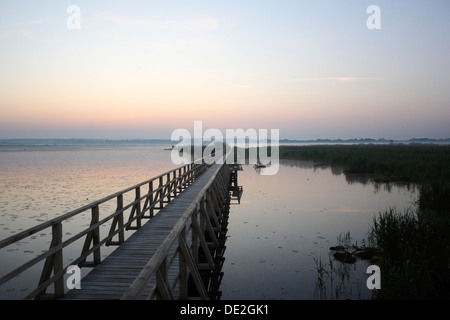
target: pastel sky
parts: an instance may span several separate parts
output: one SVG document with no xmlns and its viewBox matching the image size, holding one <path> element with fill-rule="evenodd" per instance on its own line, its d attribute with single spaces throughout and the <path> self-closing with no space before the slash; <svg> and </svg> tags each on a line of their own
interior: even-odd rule
<svg viewBox="0 0 450 320">
<path fill-rule="evenodd" d="M 0 138 L 82 138 L 137 139 L 168 138 L 177 127 L 193 131 L 194 121 L 203 121 L 203 128 L 232 129 L 280 129 L 280 138 L 298 139 L 341 138 L 384 138 L 403 139 L 419 137 L 450 138 L 450 0 L 417 1 L 413 0 L 313 0 L 252 0 L 156 1 L 72 0 L 68 1 L 0 0 Z M 373 15 L 366 11 L 371 4 L 380 7 L 380 29 L 369 29 L 366 21 Z M 79 7 L 80 16 L 67 9 L 72 5 Z"/>
</svg>

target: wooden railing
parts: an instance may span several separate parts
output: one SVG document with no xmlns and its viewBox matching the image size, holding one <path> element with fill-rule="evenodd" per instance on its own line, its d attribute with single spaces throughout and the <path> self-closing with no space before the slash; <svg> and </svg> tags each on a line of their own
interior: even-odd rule
<svg viewBox="0 0 450 320">
<path fill-rule="evenodd" d="M 195 199 L 185 211 L 167 238 L 148 262 L 122 297 L 123 300 L 146 299 L 161 299 L 168 300 L 177 298 L 184 300 L 193 295 L 188 290 L 190 277 L 195 285 L 196 291 L 195 295 L 203 299 L 209 299 L 208 292 L 208 283 L 202 275 L 202 271 L 211 274 L 220 269 L 221 250 L 225 236 L 229 207 L 229 193 L 228 186 L 230 175 L 230 167 L 226 164 L 222 164 L 198 194 Z M 169 277 L 169 269 L 177 275 Z M 173 293 L 177 291 L 177 296 Z"/>
<path fill-rule="evenodd" d="M 139 229 L 142 224 L 142 219 L 150 219 L 169 202 L 186 188 L 202 173 L 206 170 L 207 164 L 203 162 L 199 164 L 192 163 L 175 169 L 94 202 L 90 204 L 55 218 L 0 241 L 0 250 L 46 229 L 51 229 L 51 241 L 49 249 L 41 254 L 21 265 L 0 278 L 0 286 L 4 284 L 45 259 L 43 268 L 37 288 L 28 294 L 24 299 L 39 299 L 45 294 L 48 287 L 54 285 L 54 297 L 61 297 L 64 293 L 64 276 L 69 266 L 74 265 L 81 267 L 93 267 L 101 262 L 100 250 L 103 245 L 118 245 L 125 241 L 125 231 Z M 90 224 L 86 229 L 67 239 L 63 239 L 63 223 L 85 212 L 90 212 L 91 216 Z M 66 248 L 84 237 L 84 243 L 79 256 L 65 266 L 63 262 L 63 253 Z M 117 207 L 112 213 L 101 214 L 100 205 L 107 204 Z M 106 236 L 102 237 L 99 229 L 103 226 L 109 226 L 109 231 Z M 123 199 L 132 197 L 130 202 L 125 204 Z M 125 222 L 124 216 L 128 211 L 129 215 Z M 92 254 L 92 261 L 87 260 Z"/>
</svg>

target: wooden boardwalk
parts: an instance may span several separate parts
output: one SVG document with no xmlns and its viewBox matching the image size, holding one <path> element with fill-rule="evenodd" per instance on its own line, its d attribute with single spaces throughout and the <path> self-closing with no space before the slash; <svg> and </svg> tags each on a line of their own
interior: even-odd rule
<svg viewBox="0 0 450 320">
<path fill-rule="evenodd" d="M 213 164 L 196 180 L 185 190 L 162 209 L 99 264 L 92 269 L 81 281 L 81 289 L 72 289 L 59 299 L 87 299 L 92 300 L 109 299 L 121 299 L 125 293 L 139 276 L 151 259 L 158 251 L 174 229 L 180 219 L 194 202 L 198 201 L 198 196 L 209 182 L 215 178 L 222 165 Z M 176 282 L 176 277 L 180 277 L 179 272 L 179 257 L 176 253 L 180 246 L 176 243 L 170 250 L 169 256 L 175 256 L 168 270 L 167 278 L 169 282 Z M 156 280 L 150 280 L 136 298 L 146 298 L 154 292 Z M 180 299 L 180 285 L 177 284 L 169 290 L 171 297 L 175 299 Z M 191 246 L 192 237 L 187 236 L 187 246 Z M 179 242 L 178 237 L 174 242 Z"/>
<path fill-rule="evenodd" d="M 37 285 L 23 293 L 25 299 L 114 299 L 216 299 L 220 293 L 218 289 L 221 279 L 230 201 L 235 200 L 239 202 L 243 190 L 237 183 L 237 171 L 242 170 L 242 166 L 220 162 L 215 159 L 204 159 L 171 170 L 20 232 L 0 241 L 0 250 L 10 250 L 19 243 L 44 232 L 48 234 L 49 247 L 36 256 L 13 266 L 0 277 L 0 286 L 6 285 L 25 272 L 33 272 Z M 78 226 L 78 233 L 67 232 L 70 225 L 66 223 L 85 215 L 91 216 L 90 224 Z M 73 281 L 83 268 L 91 269 L 75 287 Z M 118 246 L 115 250 L 103 259 L 101 252 L 105 246 Z M 33 270 L 38 264 L 42 265 L 40 275 Z M 130 236 L 126 239 L 124 234 L 130 230 L 135 231 Z"/>
</svg>

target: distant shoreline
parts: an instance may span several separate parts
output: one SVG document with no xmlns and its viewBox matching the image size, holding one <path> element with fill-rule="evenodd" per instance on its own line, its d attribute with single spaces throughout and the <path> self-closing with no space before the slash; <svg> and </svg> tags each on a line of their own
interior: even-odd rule
<svg viewBox="0 0 450 320">
<path fill-rule="evenodd" d="M 99 146 L 114 145 L 139 145 L 158 144 L 165 145 L 174 143 L 169 140 L 159 139 L 0 139 L 0 146 L 78 146 L 95 145 Z"/>
<path fill-rule="evenodd" d="M 0 146 L 55 146 L 75 146 L 98 145 L 104 146 L 107 145 L 147 145 L 152 144 L 169 145 L 173 145 L 175 142 L 168 139 L 79 139 L 75 138 L 67 139 L 46 139 L 24 138 L 12 138 L 10 139 L 0 139 Z M 403 140 L 387 139 L 383 138 L 379 139 L 365 138 L 358 139 L 317 139 L 299 140 L 283 139 L 279 140 L 279 145 L 302 144 L 406 144 L 450 144 L 450 138 L 435 139 L 427 138 L 414 138 Z"/>
<path fill-rule="evenodd" d="M 284 139 L 280 140 L 280 144 L 283 143 L 314 143 L 318 144 L 335 143 L 337 144 L 342 143 L 364 143 L 368 144 L 373 143 L 441 143 L 450 144 L 450 138 L 433 139 L 431 138 L 414 138 L 402 140 L 381 138 L 380 139 L 366 138 L 357 138 L 353 139 L 320 139 L 300 140 L 296 140 Z"/>
</svg>

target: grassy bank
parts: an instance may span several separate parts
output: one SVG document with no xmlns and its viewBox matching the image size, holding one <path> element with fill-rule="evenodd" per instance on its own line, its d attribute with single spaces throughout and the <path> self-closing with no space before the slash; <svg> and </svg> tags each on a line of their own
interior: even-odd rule
<svg viewBox="0 0 450 320">
<path fill-rule="evenodd" d="M 450 146 L 426 145 L 315 145 L 311 146 L 280 146 L 280 159 L 297 159 L 312 160 L 321 164 L 333 166 L 343 166 L 344 172 L 351 173 L 368 173 L 373 174 L 374 179 L 380 181 L 407 181 L 419 183 L 432 182 L 443 180 L 450 181 Z"/>
<path fill-rule="evenodd" d="M 399 181 L 413 182 L 421 186 L 417 207 L 406 212 L 399 212 L 393 209 L 382 212 L 375 218 L 371 227 L 368 243 L 379 252 L 376 262 L 382 271 L 381 289 L 376 291 L 375 298 L 380 299 L 450 299 L 450 274 L 449 270 L 450 256 L 450 146 L 424 145 L 317 145 L 313 146 L 280 146 L 280 159 L 314 160 L 317 164 L 342 167 L 345 173 L 358 173 L 371 174 L 374 180 L 382 182 Z"/>
<path fill-rule="evenodd" d="M 410 210 L 402 213 L 392 209 L 379 214 L 374 220 L 370 234 L 369 243 L 379 249 L 381 253 L 377 262 L 382 272 L 381 283 L 381 289 L 374 296 L 379 299 L 450 299 L 450 277 L 449 270 L 450 248 L 450 220 L 448 212 L 443 212 L 428 210 Z"/>
</svg>

